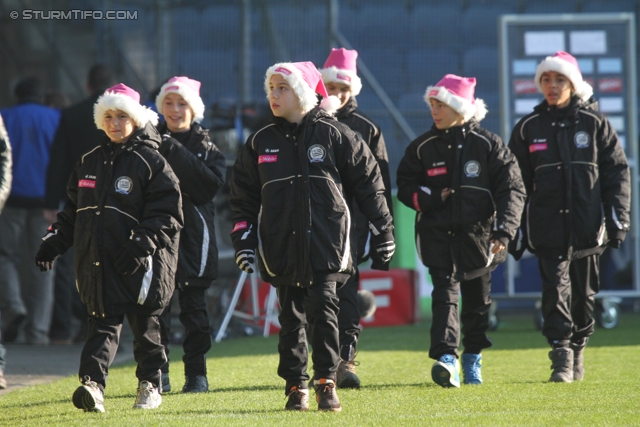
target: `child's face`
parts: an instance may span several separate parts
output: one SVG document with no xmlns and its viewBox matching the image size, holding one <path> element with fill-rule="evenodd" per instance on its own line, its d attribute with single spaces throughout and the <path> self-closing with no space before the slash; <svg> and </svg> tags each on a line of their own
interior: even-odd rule
<svg viewBox="0 0 640 427">
<path fill-rule="evenodd" d="M 342 83 L 334 82 L 329 82 L 325 84 L 328 95 L 332 95 L 338 97 L 341 102 L 340 109 L 347 103 L 351 96 L 351 90 L 350 86 Z"/>
<path fill-rule="evenodd" d="M 128 114 L 121 110 L 115 109 L 117 110 L 107 110 L 103 118 L 103 126 L 107 135 L 111 141 L 117 144 L 126 142 L 135 130 L 136 126 L 134 122 Z"/>
<path fill-rule="evenodd" d="M 304 115 L 298 98 L 293 89 L 292 89 L 281 74 L 273 74 L 269 82 L 269 99 L 271 110 L 276 117 L 281 117 L 292 123 L 300 123 Z"/>
<path fill-rule="evenodd" d="M 188 104 L 181 95 L 174 93 L 169 93 L 164 97 L 162 108 L 162 113 L 166 120 L 168 129 L 172 132 L 183 132 L 189 130 L 193 119 L 193 112 Z"/>
<path fill-rule="evenodd" d="M 429 102 L 431 109 L 431 113 L 435 124 L 438 129 L 447 129 L 454 126 L 458 126 L 464 124 L 464 120 L 462 116 L 446 104 L 434 98 L 430 98 Z"/>
<path fill-rule="evenodd" d="M 552 71 L 542 73 L 540 82 L 541 84 L 543 94 L 548 104 L 561 108 L 568 106 L 574 89 L 572 84 L 565 75 Z"/>
</svg>

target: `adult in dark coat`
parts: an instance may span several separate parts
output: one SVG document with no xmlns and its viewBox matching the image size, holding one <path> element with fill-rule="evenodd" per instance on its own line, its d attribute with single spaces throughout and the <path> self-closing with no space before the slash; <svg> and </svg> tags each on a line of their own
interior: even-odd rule
<svg viewBox="0 0 640 427">
<path fill-rule="evenodd" d="M 66 186 L 74 166 L 82 155 L 100 144 L 105 134 L 95 126 L 93 115 L 94 106 L 99 96 L 114 83 L 114 77 L 110 67 L 104 64 L 96 64 L 90 68 L 87 78 L 86 88 L 90 96 L 76 104 L 62 110 L 60 122 L 51 150 L 49 166 L 47 172 L 44 216 L 49 223 L 55 223 L 58 211 L 62 209 L 67 198 Z M 84 342 L 87 324 L 87 312 L 79 297 L 75 283 L 76 279 L 73 266 L 74 248 L 72 247 L 57 259 L 55 268 L 53 313 L 49 333 L 51 344 L 70 344 L 74 339 L 72 335 L 72 317 L 78 319 L 81 325 L 75 337 L 75 341 Z"/>
</svg>

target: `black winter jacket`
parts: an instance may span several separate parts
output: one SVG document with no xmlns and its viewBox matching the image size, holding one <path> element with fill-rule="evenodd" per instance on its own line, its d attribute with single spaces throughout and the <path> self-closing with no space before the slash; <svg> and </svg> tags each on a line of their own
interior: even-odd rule
<svg viewBox="0 0 640 427">
<path fill-rule="evenodd" d="M 525 191 L 516 160 L 498 136 L 480 127 L 477 121 L 472 119 L 469 123 L 439 131 L 436 126 L 410 143 L 399 165 L 397 174 L 398 198 L 405 205 L 417 211 L 415 227 L 417 249 L 423 264 L 459 281 L 470 280 L 490 271 L 506 259 L 507 251 L 503 250 L 494 256 L 490 257 L 490 239 L 498 239 L 506 246 L 515 235 L 519 225 L 525 198 Z M 443 203 L 440 192 L 446 188 L 452 189 L 450 196 Z"/>
<path fill-rule="evenodd" d="M 9 138 L 1 116 L 0 117 L 0 212 L 2 211 L 11 191 L 12 175 L 12 153 Z"/>
<path fill-rule="evenodd" d="M 345 106 L 336 111 L 336 117 L 340 122 L 345 124 L 361 137 L 368 146 L 378 164 L 385 188 L 384 194 L 390 212 L 393 217 L 393 212 L 391 192 L 391 181 L 389 169 L 389 160 L 383 135 L 379 127 L 375 124 L 370 119 L 357 109 L 358 105 L 355 97 L 350 97 Z M 354 231 L 357 244 L 353 246 L 357 253 L 357 263 L 360 264 L 371 258 L 372 262 L 372 268 L 380 270 L 389 270 L 389 262 L 383 263 L 376 250 L 367 250 L 367 242 L 371 234 L 366 217 L 359 211 L 356 202 L 352 203 L 353 220 L 355 224 Z"/>
<path fill-rule="evenodd" d="M 226 171 L 225 159 L 214 143 L 210 139 L 208 131 L 196 123 L 192 123 L 187 140 L 184 145 L 169 135 L 165 122 L 159 126 L 159 132 L 164 135 L 158 152 L 164 156 L 179 180 L 183 203 L 184 227 L 180 234 L 180 242 L 178 266 L 176 281 L 177 287 L 208 287 L 217 278 L 218 266 L 218 250 L 216 242 L 214 220 L 215 208 L 213 202 L 214 197 L 223 184 Z"/>
<path fill-rule="evenodd" d="M 44 239 L 62 253 L 73 245 L 75 249 L 75 265 L 78 292 L 90 315 L 98 317 L 112 316 L 135 312 L 157 315 L 168 303 L 173 293 L 178 254 L 179 232 L 183 225 L 181 196 L 177 178 L 165 160 L 157 151 L 161 138 L 155 127 L 148 123 L 145 128 L 136 130 L 125 144 L 113 144 L 106 137 L 103 143 L 81 157 L 74 169 L 68 183 L 68 200 L 63 211 L 58 214 L 58 219 Z M 113 265 L 115 258 L 129 238 L 148 254 L 147 272 L 140 268 L 134 275 L 121 276 Z"/>
<path fill-rule="evenodd" d="M 299 126 L 280 118 L 251 135 L 241 150 L 234 166 L 230 199 L 234 226 L 232 237 L 235 250 L 259 248 L 259 268 L 263 280 L 278 285 L 310 286 L 314 280 L 329 280 L 343 283 L 355 271 L 351 248 L 352 222 L 348 201 L 354 196 L 362 211 L 379 233 L 381 239 L 392 240 L 392 220 L 384 196 L 384 186 L 377 163 L 366 144 L 344 124 L 340 123 L 318 107 L 307 114 Z"/>
<path fill-rule="evenodd" d="M 534 112 L 522 118 L 512 131 L 509 147 L 518 159 L 528 196 L 528 200 L 522 227 L 528 249 L 540 257 L 546 258 L 572 260 L 603 251 L 608 239 L 623 240 L 629 228 L 630 220 L 630 177 L 626 157 L 615 131 L 607 119 L 578 98 L 574 96 L 564 116 L 544 101 L 534 108 Z"/>
</svg>

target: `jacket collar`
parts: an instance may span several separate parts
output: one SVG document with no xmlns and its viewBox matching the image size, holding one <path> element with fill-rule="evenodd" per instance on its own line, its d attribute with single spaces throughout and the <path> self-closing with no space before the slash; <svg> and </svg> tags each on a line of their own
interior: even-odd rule
<svg viewBox="0 0 640 427">
<path fill-rule="evenodd" d="M 350 115 L 357 109 L 358 105 L 356 98 L 353 96 L 351 96 L 345 105 L 341 108 L 337 110 L 336 114 L 336 118 L 341 119 L 348 117 Z"/>
</svg>

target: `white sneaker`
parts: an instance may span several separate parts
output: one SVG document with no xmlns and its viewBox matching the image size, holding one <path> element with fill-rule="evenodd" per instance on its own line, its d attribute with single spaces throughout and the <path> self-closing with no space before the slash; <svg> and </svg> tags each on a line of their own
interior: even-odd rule
<svg viewBox="0 0 640 427">
<path fill-rule="evenodd" d="M 133 408 L 138 409 L 151 409 L 158 408 L 162 402 L 162 398 L 157 388 L 151 383 L 147 381 L 141 381 L 137 390 L 137 396 Z"/>
<path fill-rule="evenodd" d="M 86 412 L 98 412 L 105 413 L 104 404 L 103 390 L 93 380 L 92 382 L 89 376 L 85 376 L 82 381 L 82 385 L 75 390 L 72 399 L 73 404 L 79 409 L 82 409 Z"/>
</svg>

